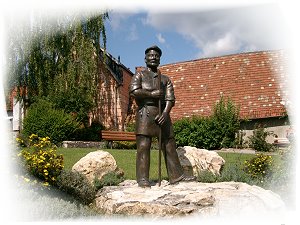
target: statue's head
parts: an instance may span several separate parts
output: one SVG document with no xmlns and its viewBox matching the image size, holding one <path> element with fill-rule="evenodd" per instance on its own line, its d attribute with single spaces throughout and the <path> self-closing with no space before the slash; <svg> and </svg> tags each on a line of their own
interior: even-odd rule
<svg viewBox="0 0 300 225">
<path fill-rule="evenodd" d="M 160 63 L 160 58 L 162 54 L 162 53 L 161 49 L 157 46 L 151 46 L 145 50 L 145 62 L 148 68 L 149 67 L 158 67 Z"/>
</svg>

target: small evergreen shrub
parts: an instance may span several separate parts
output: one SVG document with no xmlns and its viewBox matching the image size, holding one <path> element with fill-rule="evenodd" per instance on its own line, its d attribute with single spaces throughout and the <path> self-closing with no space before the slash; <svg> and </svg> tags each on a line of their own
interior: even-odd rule
<svg viewBox="0 0 300 225">
<path fill-rule="evenodd" d="M 206 183 L 213 183 L 217 182 L 218 177 L 219 176 L 212 173 L 213 172 L 206 170 L 201 171 L 198 175 L 197 178 L 198 183 L 199 182 Z"/>
<path fill-rule="evenodd" d="M 54 108 L 53 104 L 43 99 L 40 99 L 29 107 L 27 114 L 23 122 L 23 129 L 22 133 L 27 137 L 32 134 L 36 134 L 41 137 L 50 137 L 53 143 L 58 144 L 62 141 L 70 139 L 71 135 L 79 128 L 79 123 L 74 120 L 71 115 L 64 112 L 63 110 Z"/>
<path fill-rule="evenodd" d="M 87 205 L 91 203 L 94 200 L 96 192 L 95 188 L 90 183 L 86 177 L 80 173 L 76 171 L 69 171 L 63 170 L 57 180 L 57 185 L 59 189 L 68 194 L 72 196 L 83 204 Z"/>
<path fill-rule="evenodd" d="M 249 141 L 249 147 L 250 147 L 258 151 L 267 152 L 272 151 L 274 150 L 274 146 L 270 143 L 267 142 L 266 139 L 268 136 L 273 135 L 273 132 L 266 131 L 266 130 L 263 126 L 259 125 L 255 125 L 255 128 L 252 135 L 248 137 Z"/>
<path fill-rule="evenodd" d="M 254 181 L 251 176 L 244 171 L 241 166 L 240 163 L 237 163 L 233 164 L 229 164 L 229 165 L 224 167 L 221 172 L 219 178 L 218 176 L 217 182 L 230 182 L 228 181 L 242 182 L 247 183 L 252 185 L 257 183 L 255 179 Z"/>
<path fill-rule="evenodd" d="M 41 138 L 34 134 L 32 134 L 29 138 L 28 144 L 28 148 L 22 150 L 19 154 L 24 163 L 25 167 L 29 173 L 42 180 L 47 184 L 55 184 L 58 177 L 62 170 L 64 166 L 63 161 L 63 156 L 56 153 L 56 147 L 52 145 L 49 137 Z"/>
<path fill-rule="evenodd" d="M 254 179 L 261 180 L 259 181 L 264 182 L 264 180 L 266 177 L 271 175 L 271 169 L 273 164 L 273 160 L 272 156 L 263 154 L 256 154 L 256 157 L 255 157 L 250 160 L 246 160 L 245 162 L 244 171 L 248 174 Z"/>
<path fill-rule="evenodd" d="M 255 181 L 251 178 L 252 177 L 240 168 L 240 165 L 236 164 L 228 164 L 230 165 L 224 167 L 220 172 L 220 175 L 216 175 L 211 172 L 207 170 L 201 171 L 200 175 L 199 173 L 197 179 L 200 182 L 210 183 L 221 182 L 228 182 L 232 181 L 237 182 L 244 182 L 250 184 L 255 184 Z"/>
<path fill-rule="evenodd" d="M 94 181 L 94 184 L 97 190 L 98 190 L 104 187 L 105 186 L 113 186 L 117 185 L 122 182 L 124 181 L 124 177 L 122 175 L 115 172 L 108 172 L 110 173 L 105 174 L 100 180 L 96 178 Z"/>
</svg>

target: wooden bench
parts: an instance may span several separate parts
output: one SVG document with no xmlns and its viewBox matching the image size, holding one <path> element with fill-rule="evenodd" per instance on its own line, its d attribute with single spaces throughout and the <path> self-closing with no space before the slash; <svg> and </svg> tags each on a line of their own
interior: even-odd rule
<svg viewBox="0 0 300 225">
<path fill-rule="evenodd" d="M 110 148 L 112 148 L 112 142 L 115 141 L 136 141 L 136 136 L 134 132 L 117 131 L 113 131 L 103 130 L 101 132 L 101 136 L 102 140 L 103 140 L 107 141 Z"/>
<path fill-rule="evenodd" d="M 275 137 L 274 140 L 273 145 L 274 145 L 278 147 L 286 147 L 290 145 L 290 143 L 288 139 L 286 138 L 281 138 Z"/>
</svg>

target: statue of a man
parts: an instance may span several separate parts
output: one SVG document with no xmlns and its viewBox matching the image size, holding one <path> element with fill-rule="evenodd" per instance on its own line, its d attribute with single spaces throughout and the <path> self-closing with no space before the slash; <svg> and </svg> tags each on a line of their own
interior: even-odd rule
<svg viewBox="0 0 300 225">
<path fill-rule="evenodd" d="M 173 86 L 170 79 L 166 76 L 161 74 L 158 69 L 162 52 L 160 48 L 156 46 L 152 46 L 145 50 L 145 62 L 147 66 L 145 70 L 136 73 L 132 78 L 130 89 L 130 95 L 134 97 L 138 106 L 138 109 L 136 115 L 136 133 L 137 145 L 136 168 L 136 174 L 138 185 L 141 187 L 150 187 L 149 177 L 150 157 L 150 150 L 152 139 L 152 137 L 159 137 L 159 130 L 162 129 L 162 149 L 164 156 L 170 184 L 174 184 L 180 181 L 194 181 L 196 177 L 185 176 L 176 151 L 176 146 L 171 118 L 169 114 L 175 102 L 175 98 Z M 159 106 L 158 108 L 159 98 L 161 101 L 161 116 L 159 116 Z M 161 82 L 159 85 L 158 76 L 161 76 Z"/>
</svg>

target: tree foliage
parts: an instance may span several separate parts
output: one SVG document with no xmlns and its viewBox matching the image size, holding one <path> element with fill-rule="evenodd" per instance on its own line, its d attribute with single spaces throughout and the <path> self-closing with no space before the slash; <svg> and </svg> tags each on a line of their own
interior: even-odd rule
<svg viewBox="0 0 300 225">
<path fill-rule="evenodd" d="M 18 87 L 19 98 L 28 101 L 30 105 L 37 97 L 46 97 L 58 107 L 63 109 L 67 112 L 74 112 L 83 123 L 86 119 L 86 113 L 95 106 L 97 97 L 99 63 L 99 55 L 102 47 L 105 48 L 106 40 L 104 21 L 109 17 L 107 13 L 82 16 L 72 15 L 67 15 L 63 18 L 59 18 L 53 22 L 48 21 L 42 18 L 37 18 L 29 23 L 31 24 L 17 33 L 22 37 L 16 36 L 12 36 L 9 40 L 9 52 L 10 56 L 8 61 L 9 69 L 10 85 Z"/>
</svg>

